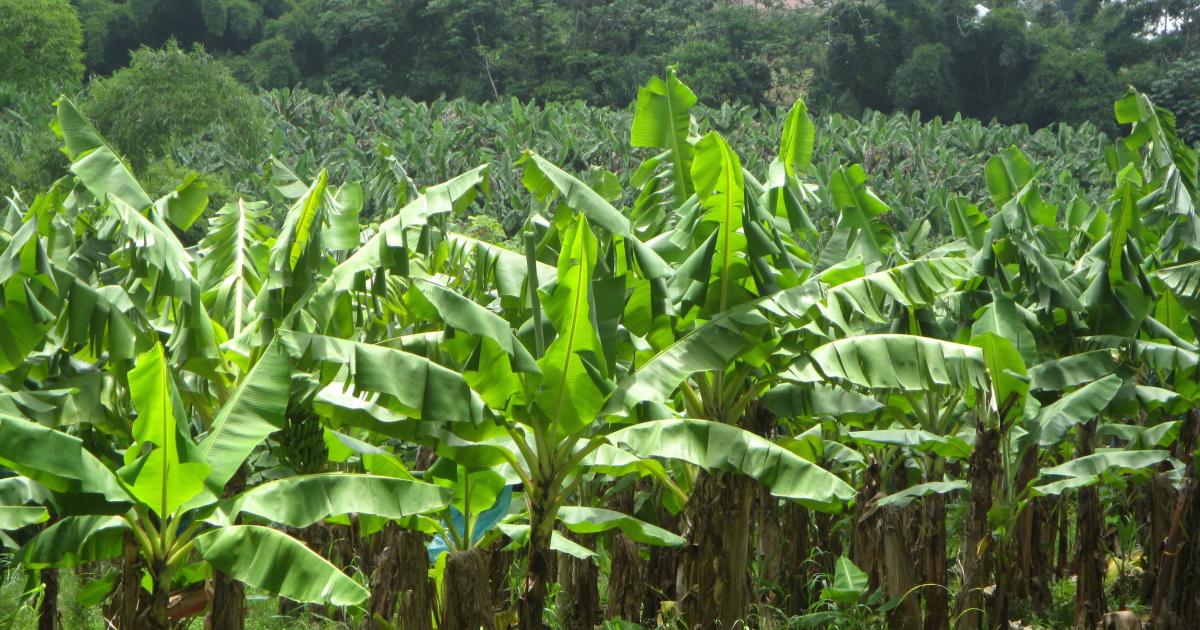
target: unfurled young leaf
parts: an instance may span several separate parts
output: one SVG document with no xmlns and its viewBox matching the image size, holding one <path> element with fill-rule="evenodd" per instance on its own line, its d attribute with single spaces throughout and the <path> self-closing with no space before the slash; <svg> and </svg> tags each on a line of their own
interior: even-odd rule
<svg viewBox="0 0 1200 630">
<path fill-rule="evenodd" d="M 807 107 L 803 100 L 798 100 L 789 111 L 785 120 L 782 132 L 778 159 L 782 161 L 788 177 L 795 177 L 798 171 L 802 172 L 807 169 L 811 161 L 815 139 L 815 126 L 809 116 Z"/>
<path fill-rule="evenodd" d="M 692 165 L 692 176 L 701 205 L 705 209 L 700 222 L 713 224 L 714 244 L 712 268 L 700 270 L 704 275 L 712 277 L 706 301 L 714 312 L 720 312 L 743 301 L 745 290 L 739 286 L 739 279 L 749 274 L 743 259 L 747 239 L 742 229 L 745 198 L 745 183 L 740 160 L 722 137 L 715 132 L 710 132 L 696 146 L 695 160 Z"/>
<path fill-rule="evenodd" d="M 677 204 L 681 203 L 692 194 L 693 188 L 690 177 L 693 150 L 689 143 L 691 120 L 689 110 L 697 101 L 695 94 L 677 78 L 674 68 L 668 68 L 665 80 L 655 76 L 645 87 L 639 88 L 636 108 L 631 130 L 631 144 L 636 147 L 662 148 L 671 151 L 672 175 L 676 193 Z"/>
<path fill-rule="evenodd" d="M 605 368 L 604 355 L 592 315 L 590 292 L 596 255 L 597 241 L 584 218 L 580 215 L 565 234 L 558 262 L 558 281 L 541 296 L 547 317 L 557 333 L 538 362 L 543 378 L 536 400 L 541 411 L 549 422 L 559 425 L 564 433 L 573 433 L 592 421 L 604 403 L 604 392 L 596 381 L 596 373 L 603 375 Z"/>
</svg>

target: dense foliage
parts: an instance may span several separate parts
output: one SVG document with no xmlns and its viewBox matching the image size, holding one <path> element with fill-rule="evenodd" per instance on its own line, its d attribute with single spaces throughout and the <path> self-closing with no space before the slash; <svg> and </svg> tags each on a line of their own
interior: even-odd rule
<svg viewBox="0 0 1200 630">
<path fill-rule="evenodd" d="M 0 0 L 0 489 L 0 625 L 80 626 L 243 629 L 274 607 L 282 618 L 370 628 L 882 627 L 936 630 L 1009 627 L 1009 621 L 1088 628 L 1140 619 L 1171 630 L 1200 626 L 1200 291 L 1198 128 L 1200 9 L 1188 0 L 1055 0 L 1039 3 L 895 0 L 813 2 L 481 0 Z"/>
<path fill-rule="evenodd" d="M 1194 143 L 1200 142 L 1200 53 L 1194 52 L 1188 56 L 1181 58 L 1169 67 L 1162 77 L 1153 82 L 1152 86 L 1154 97 L 1176 116 L 1176 124 L 1182 137 Z"/>
<path fill-rule="evenodd" d="M 762 101 L 774 74 L 798 75 L 795 46 L 814 19 L 802 13 L 762 13 L 752 8 L 719 0 L 564 2 L 557 0 L 370 0 L 142 0 L 135 2 L 81 0 L 78 5 L 85 26 L 89 69 L 106 75 L 127 63 L 127 51 L 142 45 L 157 47 L 174 38 L 186 46 L 197 42 L 227 60 L 243 79 L 265 87 L 306 87 L 363 92 L 377 90 L 425 101 L 443 95 L 481 100 L 504 96 L 544 100 L 584 99 L 597 104 L 626 106 L 640 79 L 676 60 L 688 59 L 690 71 L 712 91 L 707 97 L 716 102 L 736 99 Z"/>
<path fill-rule="evenodd" d="M 204 614 L 213 627 L 243 628 L 247 589 L 280 596 L 284 614 L 302 615 L 296 601 L 352 627 L 592 627 L 622 619 L 663 626 L 727 627 L 746 620 L 828 627 L 981 628 L 1060 616 L 1065 597 L 1074 624 L 1094 628 L 1108 610 L 1128 605 L 1163 629 L 1200 624 L 1200 551 L 1188 537 L 1200 527 L 1197 307 L 1200 303 L 1197 154 L 1179 139 L 1172 116 L 1132 89 L 1113 108 L 1126 134 L 1113 144 L 1092 128 L 1042 130 L 875 115 L 863 123 L 832 115 L 816 125 L 802 100 L 774 118 L 745 108 L 700 109 L 695 94 L 671 71 L 640 88 L 633 116 L 604 109 L 431 103 L 274 92 L 265 103 L 276 123 L 271 158 L 217 200 L 204 178 L 188 175 L 154 195 L 69 97 L 58 101 L 53 123 L 70 171 L 33 196 L 13 193 L 0 220 L 0 317 L 7 334 L 0 340 L 0 545 L 31 582 L 24 605 L 53 627 L 65 568 L 89 580 L 82 592 L 113 626 L 164 629 Z M 494 159 L 427 186 L 412 179 L 487 157 Z M 503 134 L 550 148 L 511 157 Z M 174 151 L 221 154 L 220 143 L 171 143 Z M 199 224 L 203 238 L 189 248 L 177 235 Z"/>
<path fill-rule="evenodd" d="M 0 107 L 7 107 L 14 96 L 31 93 L 52 96 L 63 90 L 78 85 L 83 76 L 82 28 L 75 10 L 67 0 L 3 0 L 0 4 L 0 79 Z"/>
<path fill-rule="evenodd" d="M 183 51 L 172 41 L 159 50 L 139 49 L 132 54 L 129 66 L 89 85 L 85 110 L 116 148 L 136 166 L 143 167 L 156 158 L 161 158 L 173 139 L 188 145 L 209 136 L 226 148 L 239 154 L 254 156 L 265 132 L 261 107 L 250 91 L 235 80 L 227 68 L 201 50 Z"/>
<path fill-rule="evenodd" d="M 191 171 L 204 176 L 216 206 L 235 199 L 237 194 L 270 195 L 262 170 L 271 154 L 307 179 L 327 168 L 334 178 L 364 182 L 364 216 L 376 216 L 408 198 L 418 187 L 443 181 L 486 160 L 501 172 L 511 172 L 524 149 L 534 149 L 593 182 L 611 172 L 623 181 L 633 176 L 640 159 L 629 152 L 623 130 L 631 124 L 632 112 L 571 103 L 538 105 L 530 103 L 476 104 L 461 100 L 422 103 L 376 95 L 324 95 L 284 89 L 263 93 L 227 122 L 218 117 L 205 124 L 198 103 L 180 101 L 180 116 L 156 120 L 142 129 L 145 141 L 137 144 L 143 185 L 163 195 Z M 966 118 L 925 124 L 914 116 L 869 114 L 861 118 L 825 116 L 816 119 L 818 133 L 815 169 L 826 176 L 842 163 L 856 162 L 890 175 L 876 185 L 892 201 L 902 224 L 930 216 L 941 230 L 946 227 L 935 211 L 948 198 L 975 190 L 987 157 L 1013 144 L 1090 191 L 1098 191 L 1104 177 L 1103 134 L 1091 125 L 1054 127 L 1032 132 L 1022 126 L 986 125 Z M 14 172 L 0 180 L 29 196 L 48 186 L 63 169 L 53 135 L 40 121 L 45 114 L 30 101 L 27 117 L 5 128 L 0 153 L 12 152 Z M 725 105 L 718 108 L 696 107 L 693 111 L 702 125 L 719 130 L 737 145 L 748 168 L 762 170 L 773 158 L 786 111 L 743 105 Z M 500 239 L 512 234 L 524 219 L 524 208 L 509 201 L 522 190 L 519 181 L 498 179 L 484 196 L 491 201 L 472 211 L 500 222 Z M 184 134 L 184 129 L 228 129 L 256 109 L 264 112 L 269 133 L 252 136 L 251 153 L 245 153 L 242 134 Z M 161 91 L 163 100 L 186 99 L 181 82 Z M 97 122 L 103 133 L 136 134 L 139 127 L 116 128 Z M 148 147 L 166 144 L 155 160 L 147 160 Z M 626 188 L 621 201 L 633 202 L 634 193 Z M 160 104 L 148 104 L 149 111 L 162 111 Z M 127 109 L 136 118 L 140 109 Z M 29 160 L 42 154 L 44 162 Z"/>
<path fill-rule="evenodd" d="M 240 79 L 258 86 L 381 92 L 421 100 L 461 97 L 478 101 L 512 96 L 543 101 L 581 99 L 595 105 L 627 106 L 640 78 L 674 64 L 708 104 L 734 101 L 787 105 L 800 93 L 817 110 L 859 114 L 865 108 L 887 112 L 919 108 L 928 116 L 954 114 L 1041 126 L 1054 122 L 1090 122 L 1113 129 L 1105 107 L 1131 84 L 1146 91 L 1170 67 L 1186 73 L 1182 61 L 1200 42 L 1200 11 L 1188 0 L 1056 0 L 1034 3 L 984 2 L 969 0 L 820 0 L 810 3 L 707 0 L 577 2 L 564 0 L 154 0 L 79 0 L 89 69 L 104 76 L 127 64 L 129 51 L 177 39 L 185 48 L 198 43 L 232 67 Z"/>
</svg>

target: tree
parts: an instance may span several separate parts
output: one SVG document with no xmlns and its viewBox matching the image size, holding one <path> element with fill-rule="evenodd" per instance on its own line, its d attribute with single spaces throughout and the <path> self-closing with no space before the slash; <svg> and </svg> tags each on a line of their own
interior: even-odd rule
<svg viewBox="0 0 1200 630">
<path fill-rule="evenodd" d="M 90 85 L 83 103 L 84 110 L 100 130 L 120 152 L 126 155 L 135 167 L 147 165 L 152 159 L 162 156 L 172 141 L 193 142 L 203 139 L 213 141 L 236 153 L 249 157 L 255 156 L 260 149 L 264 122 L 262 108 L 252 94 L 232 76 L 228 68 L 199 48 L 187 52 L 172 41 L 160 50 L 142 48 L 133 53 L 130 66 Z"/>
<path fill-rule="evenodd" d="M 1167 69 L 1163 77 L 1153 82 L 1151 91 L 1154 101 L 1174 114 L 1176 129 L 1181 139 L 1190 144 L 1200 143 L 1200 53 L 1193 53 L 1175 60 Z"/>
<path fill-rule="evenodd" d="M 199 45 L 218 53 L 240 53 L 266 37 L 263 33 L 265 23 L 296 6 L 288 0 L 137 0 L 130 2 L 111 0 L 78 0 L 77 4 L 84 27 L 88 69 L 94 72 L 108 74 L 126 65 L 130 52 L 140 47 L 158 48 L 173 40 L 187 47 Z"/>
<path fill-rule="evenodd" d="M 1118 92 L 1116 79 L 1105 63 L 1102 54 L 1097 50 L 1088 48 L 1074 49 L 1052 46 L 1038 61 L 1032 72 L 1023 85 L 1015 101 L 1018 112 L 1015 118 L 1035 127 L 1049 126 L 1055 122 L 1074 123 L 1091 122 L 1111 128 L 1111 103 Z"/>
<path fill-rule="evenodd" d="M 0 463 L 20 476 L 3 495 L 6 529 L 54 515 L 56 522 L 33 537 L 19 551 L 24 565 L 37 570 L 123 557 L 118 626 L 168 628 L 170 595 L 199 579 L 179 570 L 197 554 L 199 561 L 227 576 L 302 601 L 349 604 L 365 600 L 367 590 L 299 542 L 265 525 L 273 522 L 299 528 L 341 514 L 358 513 L 400 518 L 445 508 L 450 492 L 412 480 L 363 475 L 302 475 L 250 484 L 226 497 L 225 487 L 261 443 L 282 425 L 293 387 L 291 363 L 274 335 L 244 356 L 222 354 L 213 335 L 223 328 L 207 315 L 205 303 L 227 310 L 219 318 L 235 336 L 242 333 L 245 300 L 257 289 L 278 287 L 279 269 L 264 284 L 263 225 L 242 203 L 227 209 L 214 220 L 214 237 L 206 240 L 204 264 L 198 265 L 167 224 L 185 230 L 208 206 L 204 188 L 191 179 L 167 196 L 152 202 L 125 164 L 64 96 L 55 122 L 78 176 L 58 181 L 50 196 L 70 194 L 72 209 L 94 219 L 86 225 L 63 220 L 44 200 L 25 211 L 26 219 L 5 243 L 4 257 L 38 255 L 106 241 L 109 251 L 136 250 L 136 262 L 120 254 L 104 260 L 110 272 L 84 277 L 62 264 L 11 267 L 1 278 L 6 296 L 22 290 L 30 298 L 5 303 L 4 322 L 21 333 L 22 342 L 5 348 L 3 390 L 10 391 L 12 371 L 36 370 L 47 355 L 72 355 L 90 363 L 97 376 L 116 385 L 111 391 L 59 397 L 58 416 L 45 427 L 19 405 L 0 409 Z M 297 251 L 297 262 L 313 260 L 310 229 L 322 228 L 326 189 L 324 173 L 300 196 L 270 254 L 273 264 Z M 86 423 L 91 430 L 107 432 L 99 457 L 66 431 Z M 352 188 L 330 192 L 332 212 L 357 219 Z M 75 371 L 48 366 L 35 388 L 73 381 Z M 120 308 L 111 301 L 144 282 L 137 305 Z M 173 333 L 161 337 L 148 321 L 172 322 Z M 149 601 L 140 594 L 140 571 L 150 575 Z M 49 318 L 31 323 L 28 309 L 34 304 Z M 291 569 L 307 574 L 304 581 L 289 577 Z M 387 508 L 363 505 L 382 499 Z M 288 499 L 314 493 L 298 503 Z"/>
<path fill-rule="evenodd" d="M 235 75 L 249 84 L 264 88 L 292 87 L 300 83 L 303 77 L 295 61 L 293 43 L 284 36 L 276 36 L 257 43 L 243 55 L 232 57 L 227 60 Z"/>
<path fill-rule="evenodd" d="M 886 8 L 849 0 L 838 3 L 831 8 L 828 15 L 831 40 L 827 52 L 829 70 L 837 86 L 847 91 L 856 99 L 859 106 L 885 111 L 890 110 L 892 105 L 887 89 L 888 81 L 902 61 L 894 52 L 899 49 L 900 26 Z"/>
<path fill-rule="evenodd" d="M 952 71 L 953 57 L 949 48 L 941 43 L 919 45 L 898 69 L 889 81 L 888 88 L 895 106 L 903 110 L 920 110 L 925 117 L 940 116 L 949 117 L 959 110 L 957 87 Z"/>
<path fill-rule="evenodd" d="M 1041 56 L 1043 46 L 1026 23 L 1026 15 L 1016 7 L 1004 7 L 991 12 L 978 23 L 971 26 L 955 50 L 955 70 L 965 110 L 972 115 L 985 120 L 992 117 L 1010 121 L 1008 107 Z"/>
<path fill-rule="evenodd" d="M 0 23 L 0 91 L 33 92 L 46 97 L 62 92 L 76 89 L 83 77 L 82 27 L 75 9 L 67 0 L 3 0 L 0 4 L 0 13 L 5 17 Z"/>
<path fill-rule="evenodd" d="M 754 52 L 762 49 L 766 38 L 755 10 L 749 7 L 725 6 L 714 9 L 705 22 L 690 27 L 682 36 L 683 41 L 668 53 L 670 63 L 678 64 L 683 78 L 704 96 L 704 102 L 714 104 L 733 101 L 757 103 L 766 95 L 763 87 L 771 84 L 771 71 L 764 57 Z"/>
</svg>

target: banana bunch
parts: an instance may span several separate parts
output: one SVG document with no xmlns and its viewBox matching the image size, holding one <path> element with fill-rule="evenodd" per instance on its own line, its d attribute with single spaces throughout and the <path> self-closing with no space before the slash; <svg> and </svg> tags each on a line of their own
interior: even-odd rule
<svg viewBox="0 0 1200 630">
<path fill-rule="evenodd" d="M 319 418 L 309 407 L 289 404 L 284 427 L 274 435 L 279 446 L 278 457 L 286 465 L 301 474 L 311 474 L 319 471 L 327 461 L 328 449 L 324 441 L 324 432 Z"/>
</svg>

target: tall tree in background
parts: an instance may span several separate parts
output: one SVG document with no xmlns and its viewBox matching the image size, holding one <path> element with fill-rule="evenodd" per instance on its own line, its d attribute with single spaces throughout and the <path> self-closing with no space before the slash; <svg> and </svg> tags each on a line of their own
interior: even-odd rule
<svg viewBox="0 0 1200 630">
<path fill-rule="evenodd" d="M 83 75 L 82 32 L 78 15 L 67 0 L 0 0 L 0 77 L 0 91 L 27 92 L 31 91 L 41 94 L 53 94 L 64 88 L 77 87 Z"/>
</svg>

